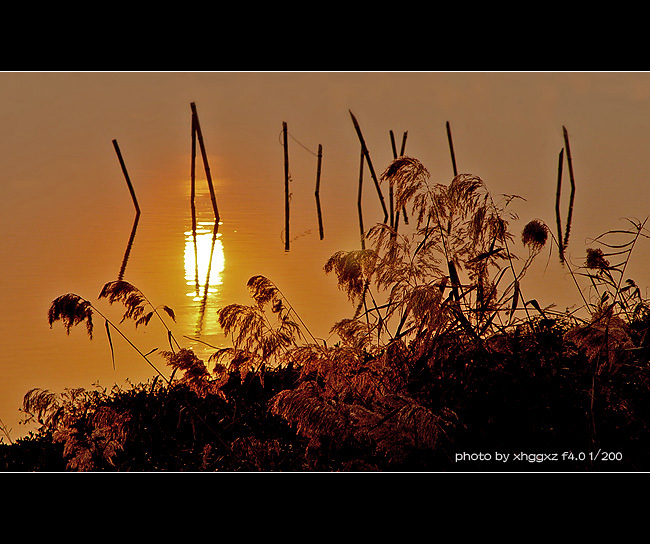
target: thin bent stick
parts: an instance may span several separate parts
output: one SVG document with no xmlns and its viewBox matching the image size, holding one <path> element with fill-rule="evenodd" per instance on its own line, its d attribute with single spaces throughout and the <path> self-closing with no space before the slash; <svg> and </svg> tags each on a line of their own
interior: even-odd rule
<svg viewBox="0 0 650 544">
<path fill-rule="evenodd" d="M 363 152 L 376 188 L 384 214 L 384 223 L 386 223 L 388 219 L 388 212 L 381 189 L 370 158 L 368 150 L 359 125 L 356 118 L 350 110 L 351 117 L 362 147 L 362 152 Z"/>
<path fill-rule="evenodd" d="M 192 102 L 191 106 L 196 133 L 198 139 L 203 161 L 206 176 L 210 192 L 212 204 L 215 216 L 215 222 L 218 226 L 220 219 L 217 203 L 209 165 L 199 121 L 197 110 L 194 102 Z"/>
<path fill-rule="evenodd" d="M 118 274 L 118 280 L 122 280 L 123 278 L 128 259 L 132 248 L 141 212 L 135 193 L 134 189 L 132 184 L 116 139 L 115 138 L 112 142 L 119 160 L 122 171 L 125 178 L 135 207 L 136 213 L 134 221 L 121 266 L 120 271 Z"/>
</svg>

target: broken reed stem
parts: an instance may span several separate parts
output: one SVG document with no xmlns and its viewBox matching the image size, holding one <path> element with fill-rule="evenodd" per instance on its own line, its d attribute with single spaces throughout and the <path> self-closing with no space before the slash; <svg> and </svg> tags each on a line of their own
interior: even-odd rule
<svg viewBox="0 0 650 544">
<path fill-rule="evenodd" d="M 562 232 L 560 210 L 560 202 L 561 192 L 562 176 L 563 160 L 564 148 L 562 148 L 559 154 L 558 165 L 558 171 L 556 195 L 555 211 L 558 235 L 558 245 L 560 261 L 562 264 L 564 261 L 564 248 L 562 240 Z"/>
<path fill-rule="evenodd" d="M 565 250 L 568 243 L 571 224 L 574 200 L 575 186 L 571 154 L 567 129 L 563 125 L 563 130 L 565 145 L 567 153 L 566 153 L 570 179 L 571 187 L 570 199 L 569 204 L 567 220 L 563 245 Z"/>
<path fill-rule="evenodd" d="M 378 179 L 375 173 L 364 138 L 357 120 L 350 110 L 349 112 L 356 131 L 361 144 L 363 154 L 367 163 L 376 188 L 384 215 L 384 223 L 386 223 L 389 216 L 384 199 L 383 195 L 380 188 Z"/>
<path fill-rule="evenodd" d="M 453 142 L 451 132 L 450 124 L 447 120 L 446 124 L 446 128 L 448 139 L 451 157 L 453 169 L 454 177 L 457 176 L 457 171 L 455 155 L 453 146 Z"/>
<path fill-rule="evenodd" d="M 113 139 L 112 142 L 119 160 L 121 168 L 125 178 L 133 201 L 136 211 L 136 215 L 139 216 L 140 214 L 140 209 L 135 193 L 134 189 L 129 176 L 121 153 L 116 139 Z"/>
<path fill-rule="evenodd" d="M 362 148 L 360 155 L 359 184 L 358 182 L 358 199 L 357 203 L 359 223 L 360 232 L 361 248 L 365 251 L 365 236 L 363 223 L 362 204 L 362 187 L 363 181 L 364 159 L 364 153 Z"/>
<path fill-rule="evenodd" d="M 289 203 L 289 168 L 287 123 L 283 121 L 283 136 L 284 158 L 284 176 L 285 198 L 285 251 L 290 250 L 289 231 L 289 214 L 290 210 Z"/>
<path fill-rule="evenodd" d="M 319 144 L 318 149 L 318 156 L 317 169 L 316 184 L 315 195 L 317 210 L 319 229 L 320 239 L 323 240 L 324 238 L 324 234 L 322 218 L 319 195 L 320 187 L 321 168 L 322 160 L 322 146 L 323 145 Z"/>
<path fill-rule="evenodd" d="M 191 102 L 191 107 L 193 119 L 194 130 L 198 139 L 203 161 L 205 173 L 207 180 L 210 192 L 212 204 L 215 216 L 215 224 L 218 225 L 220 220 L 216 198 L 206 151 L 195 103 Z"/>
</svg>

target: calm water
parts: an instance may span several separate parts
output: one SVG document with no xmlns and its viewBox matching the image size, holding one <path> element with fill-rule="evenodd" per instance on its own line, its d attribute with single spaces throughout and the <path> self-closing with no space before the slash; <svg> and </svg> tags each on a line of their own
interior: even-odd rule
<svg viewBox="0 0 650 544">
<path fill-rule="evenodd" d="M 45 205 L 37 206 L 29 199 L 6 211 L 22 227 L 3 241 L 3 266 L 10 271 L 2 292 L 3 311 L 0 317 L 2 349 L 0 417 L 16 439 L 32 428 L 17 424 L 23 418 L 18 410 L 25 392 L 36 387 L 60 393 L 66 388 L 101 386 L 108 388 L 146 381 L 156 373 L 124 340 L 113 334 L 116 366 L 113 370 L 103 319 L 96 315 L 94 337 L 90 341 L 83 325 L 72 329 L 69 337 L 59 322 L 50 329 L 47 323 L 47 308 L 58 295 L 73 292 L 89 300 L 114 323 L 120 323 L 124 307 L 96 299 L 104 283 L 122 278 L 138 287 L 155 306 L 166 305 L 173 309 L 177 320 L 165 319 L 181 346 L 193 349 L 205 362 L 216 348 L 230 345 L 217 323 L 217 310 L 229 303 L 252 304 L 245 283 L 253 275 L 262 274 L 276 283 L 315 337 L 334 343 L 329 329 L 337 320 L 350 316 L 353 310 L 344 293 L 337 289 L 335 278 L 322 272 L 325 261 L 337 250 L 359 249 L 355 179 L 351 173 L 347 193 L 321 195 L 325 232 L 325 240 L 320 240 L 313 191 L 295 191 L 291 206 L 291 251 L 284 251 L 284 212 L 282 176 L 275 173 L 275 187 L 261 180 L 239 185 L 216 178 L 215 183 L 221 221 L 215 237 L 214 215 L 205 179 L 197 179 L 197 217 L 196 240 L 192 229 L 189 180 L 181 177 L 135 183 L 142 214 L 133 230 L 135 214 L 125 186 L 118 180 L 109 194 L 91 196 L 50 193 Z M 560 283 L 573 289 L 564 271 L 558 268 L 554 258 L 541 257 L 528 276 L 527 297 L 537 297 L 542 305 L 558 301 Z M 119 327 L 143 352 L 169 350 L 166 331 L 155 319 L 146 327 L 135 328 L 130 320 Z M 367 227 L 380 217 L 374 195 L 367 193 L 363 216 Z M 163 356 L 154 354 L 149 359 L 166 375 L 170 375 Z M 576 300 L 574 291 L 567 299 L 569 305 Z"/>
<path fill-rule="evenodd" d="M 114 371 L 102 317 L 95 315 L 93 340 L 89 339 L 83 325 L 72 329 L 69 337 L 61 324 L 47 325 L 47 310 L 54 297 L 71 292 L 89 300 L 114 323 L 119 324 L 124 307 L 97 299 L 103 285 L 123 274 L 123 279 L 137 286 L 155 306 L 166 305 L 174 309 L 175 322 L 162 313 L 180 345 L 191 348 L 206 362 L 215 347 L 230 345 L 217 323 L 217 310 L 229 303 L 252 304 L 245 283 L 252 275 L 263 274 L 276 283 L 316 337 L 329 340 L 331 324 L 352 312 L 344 294 L 337 289 L 335 278 L 325 275 L 322 268 L 327 258 L 338 249 L 355 249 L 358 227 L 351 221 L 327 225 L 332 214 L 325 214 L 325 240 L 319 240 L 315 203 L 309 201 L 292 203 L 292 239 L 290 252 L 284 251 L 282 185 L 272 195 L 263 191 L 229 187 L 216 180 L 221 225 L 214 236 L 214 215 L 205 180 L 197 180 L 197 226 L 195 239 L 191 221 L 189 180 L 182 179 L 155 186 L 134 183 L 142 211 L 134 230 L 135 215 L 125 186 L 120 186 L 103 202 L 94 200 L 84 205 L 71 204 L 66 197 L 48 200 L 47 208 L 27 221 L 29 225 L 3 242 L 3 266 L 12 268 L 2 293 L 5 310 L 0 319 L 3 346 L 0 415 L 15 440 L 31 428 L 18 424 L 23 395 L 31 388 L 38 387 L 61 393 L 65 388 L 122 385 L 128 380 L 138 383 L 156 374 L 126 342 L 112 334 L 117 363 Z M 169 349 L 166 332 L 154 319 L 145 327 L 135 328 L 131 320 L 120 324 L 120 329 L 144 352 Z M 149 358 L 164 374 L 170 375 L 163 358 L 154 354 Z M 30 204 L 19 208 L 29 212 Z"/>
<path fill-rule="evenodd" d="M 527 199 L 516 206 L 521 221 L 511 224 L 516 234 L 529 219 L 540 218 L 553 227 L 558 153 L 562 145 L 562 125 L 569 127 L 577 184 L 571 248 L 574 263 L 579 265 L 592 238 L 609 229 L 621 227 L 620 217 L 647 218 L 650 129 L 650 74 L 575 75 L 569 74 L 254 74 L 2 74 L 0 170 L 0 418 L 17 438 L 29 430 L 18 424 L 23 395 L 35 386 L 57 392 L 70 387 L 112 386 L 149 380 L 155 373 L 124 341 L 114 337 L 116 365 L 113 369 L 103 321 L 97 316 L 92 341 L 79 326 L 68 336 L 59 322 L 49 329 L 46 314 L 52 299 L 73 292 L 91 301 L 116 324 L 124 311 L 96 299 L 105 283 L 119 278 L 135 214 L 110 141 L 118 138 L 142 211 L 124 270 L 124 279 L 140 288 L 154 305 L 167 305 L 176 312 L 176 322 L 167 321 L 176 338 L 203 358 L 228 342 L 216 324 L 216 310 L 230 303 L 251 304 L 246 285 L 247 278 L 262 273 L 277 284 L 317 338 L 331 339 L 329 331 L 333 322 L 351 315 L 352 309 L 333 277 L 324 275 L 323 264 L 337 250 L 359 249 L 356 199 L 360 147 L 347 110 L 356 112 L 379 174 L 392 159 L 388 130 L 409 131 L 407 152 L 427 165 L 433 183 L 448 183 L 452 177 L 444 123 L 451 120 L 459 171 L 480 175 L 494 194 L 518 194 Z M 189 103 L 196 100 L 206 140 L 222 222 L 216 238 L 212 237 L 214 218 L 204 179 L 197 175 L 199 222 L 195 251 L 189 199 Z M 574 286 L 554 255 L 543 254 L 527 275 L 524 296 L 561 307 L 579 302 Z M 284 252 L 283 152 L 278 138 L 284 119 L 290 130 L 312 153 L 291 140 L 291 251 Z M 121 329 L 144 352 L 168 348 L 165 330 L 153 320 L 146 329 L 124 322 Z M 325 239 L 320 241 L 314 197 L 315 149 L 320 142 L 325 146 L 321 192 Z M 639 247 L 627 272 L 645 289 L 650 282 L 646 242 Z M 367 228 L 382 217 L 370 183 L 364 191 L 364 222 Z M 166 373 L 164 360 L 155 354 L 152 359 Z"/>
</svg>

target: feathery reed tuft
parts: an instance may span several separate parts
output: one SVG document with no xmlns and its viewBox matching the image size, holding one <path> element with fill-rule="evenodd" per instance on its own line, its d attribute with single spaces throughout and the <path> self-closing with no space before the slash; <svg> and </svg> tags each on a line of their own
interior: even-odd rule
<svg viewBox="0 0 650 544">
<path fill-rule="evenodd" d="M 539 220 L 535 219 L 526 224 L 522 232 L 522 243 L 526 246 L 530 247 L 533 251 L 538 251 L 542 249 L 546 243 L 548 236 L 549 230 L 546 224 Z"/>
<path fill-rule="evenodd" d="M 92 340 L 93 328 L 93 323 L 92 319 L 93 315 L 92 306 L 90 302 L 75 294 L 69 293 L 56 298 L 51 304 L 48 313 L 48 319 L 50 327 L 57 321 L 61 320 L 69 335 L 71 327 L 86 321 L 87 333 Z"/>
<path fill-rule="evenodd" d="M 121 321 L 122 322 L 127 319 L 132 319 L 135 323 L 136 328 L 141 325 L 147 325 L 154 314 L 157 314 L 157 309 L 153 307 L 144 294 L 138 288 L 123 280 L 107 282 L 103 287 L 99 295 L 99 299 L 106 298 L 110 304 L 117 302 L 122 302 L 126 309 Z M 175 312 L 169 307 L 163 304 L 161 307 L 174 322 L 175 320 Z M 147 306 L 151 306 L 151 310 L 147 312 Z"/>
<path fill-rule="evenodd" d="M 382 174 L 380 178 L 382 182 L 388 181 L 390 187 L 394 190 L 395 208 L 400 209 L 406 206 L 415 194 L 422 188 L 429 176 L 428 170 L 416 159 L 409 157 L 403 156 L 394 160 L 386 169 Z"/>
<path fill-rule="evenodd" d="M 587 256 L 586 254 L 585 266 L 590 269 L 604 270 L 610 268 L 610 263 L 604 256 L 602 249 L 598 248 L 589 248 L 586 250 Z"/>
</svg>

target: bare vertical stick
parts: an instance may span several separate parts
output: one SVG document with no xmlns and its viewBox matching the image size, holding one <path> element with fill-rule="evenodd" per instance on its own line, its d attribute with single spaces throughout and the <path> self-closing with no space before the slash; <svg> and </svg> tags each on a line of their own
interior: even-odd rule
<svg viewBox="0 0 650 544">
<path fill-rule="evenodd" d="M 408 131 L 405 131 L 403 134 L 402 144 L 401 147 L 400 156 L 403 156 L 405 151 L 405 147 L 407 138 Z"/>
<path fill-rule="evenodd" d="M 564 251 L 560 212 L 560 203 L 561 191 L 562 177 L 563 159 L 564 149 L 562 148 L 559 154 L 558 163 L 558 171 L 556 195 L 555 211 L 558 235 L 558 246 L 560 261 L 562 264 L 564 261 Z"/>
<path fill-rule="evenodd" d="M 400 156 L 404 156 L 405 150 L 406 141 L 408 132 L 406 130 L 403 134 L 402 143 L 400 152 Z M 405 207 L 402 208 L 402 212 L 404 219 L 404 223 L 408 225 L 408 218 Z"/>
<path fill-rule="evenodd" d="M 196 229 L 196 209 L 195 205 L 196 187 L 196 175 L 195 171 L 196 155 L 196 129 L 195 116 L 192 114 L 191 127 L 191 163 L 190 167 L 191 187 L 190 203 L 191 205 L 192 229 L 195 233 Z"/>
<path fill-rule="evenodd" d="M 117 140 L 113 139 L 112 142 L 118 157 L 121 167 L 123 173 L 127 183 L 138 217 L 140 214 L 140 210 L 135 193 L 134 189 L 129 176 L 121 153 L 118 145 Z"/>
<path fill-rule="evenodd" d="M 322 240 L 324 238 L 324 234 L 322 218 L 319 195 L 320 185 L 321 168 L 322 160 L 322 146 L 320 143 L 318 147 L 318 152 L 317 173 L 315 195 L 316 201 L 319 226 L 320 239 Z"/>
<path fill-rule="evenodd" d="M 448 139 L 450 150 L 452 162 L 454 176 L 457 176 L 457 170 L 454 150 L 450 126 L 450 124 L 447 120 L 446 125 L 446 127 Z"/>
<path fill-rule="evenodd" d="M 215 224 L 218 225 L 220 220 L 216 199 L 213 183 L 212 181 L 208 159 L 200 126 L 197 110 L 194 102 L 192 102 L 191 106 L 196 133 L 198 139 L 203 161 L 206 176 L 210 192 L 212 204 L 215 216 Z"/>
<path fill-rule="evenodd" d="M 196 230 L 196 208 L 195 204 L 196 192 L 196 128 L 195 115 L 192 113 L 191 120 L 191 164 L 190 168 L 191 186 L 191 193 L 190 198 L 191 206 L 192 232 L 194 249 L 195 271 L 195 284 L 197 296 L 199 292 L 198 259 L 197 235 Z"/>
<path fill-rule="evenodd" d="M 289 169 L 288 146 L 288 140 L 287 123 L 283 121 L 283 136 L 284 158 L 284 173 L 285 179 L 284 183 L 285 189 L 285 251 L 290 250 L 289 231 L 290 222 L 289 217 L 290 210 L 289 203 Z"/>
<path fill-rule="evenodd" d="M 388 212 L 381 189 L 370 158 L 368 150 L 359 125 L 354 115 L 350 112 L 353 123 L 361 144 L 363 152 L 376 188 L 384 214 L 384 223 L 386 223 L 388 219 Z"/>
<path fill-rule="evenodd" d="M 568 244 L 573 208 L 575 189 L 574 177 L 573 173 L 572 160 L 567 129 L 563 125 L 563 131 L 565 143 L 566 151 L 571 187 L 570 199 L 569 204 L 567 222 L 565 229 L 564 244 L 563 243 L 565 250 Z"/>
<path fill-rule="evenodd" d="M 395 160 L 397 157 L 397 153 L 395 140 L 393 131 L 391 130 L 390 129 L 391 148 L 392 146 L 393 156 Z"/>
<path fill-rule="evenodd" d="M 362 187 L 363 181 L 364 159 L 364 153 L 362 148 L 360 155 L 360 167 L 359 171 L 358 194 L 358 199 L 357 204 L 360 230 L 361 248 L 365 250 L 365 235 L 363 223 L 362 204 Z"/>
<path fill-rule="evenodd" d="M 394 198 L 392 182 L 389 186 L 389 207 L 390 221 L 390 225 L 393 229 L 395 226 Z M 397 151 L 395 141 L 394 134 L 392 130 L 390 130 L 390 134 L 391 144 L 393 152 L 393 159 L 396 160 L 397 158 Z"/>
</svg>

